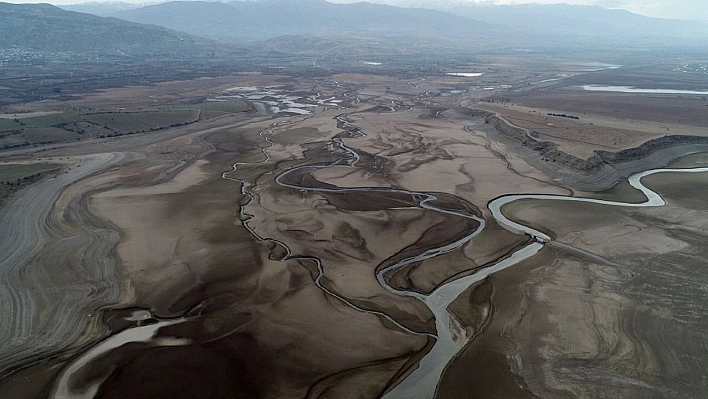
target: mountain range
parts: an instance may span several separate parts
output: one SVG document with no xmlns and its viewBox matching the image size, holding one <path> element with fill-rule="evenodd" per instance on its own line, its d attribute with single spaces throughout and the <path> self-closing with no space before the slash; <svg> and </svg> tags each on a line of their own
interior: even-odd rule
<svg viewBox="0 0 708 399">
<path fill-rule="evenodd" d="M 104 54 L 146 57 L 158 57 L 162 56 L 173 57 L 202 51 L 215 45 L 210 40 L 196 37 L 159 26 L 139 24 L 115 18 L 106 18 L 83 13 L 69 11 L 47 4 L 18 4 L 0 3 L 0 49 L 19 48 L 37 51 L 58 53 L 65 52 L 80 52 L 86 54 Z"/>
<path fill-rule="evenodd" d="M 507 48 L 529 47 L 534 49 L 581 46 L 589 48 L 608 46 L 668 47 L 679 46 L 702 47 L 708 40 L 708 23 L 651 18 L 642 16 L 623 10 L 614 10 L 596 6 L 583 6 L 560 4 L 491 5 L 468 2 L 442 2 L 411 0 L 399 0 L 405 7 L 368 3 L 334 4 L 323 0 L 258 0 L 225 2 L 181 1 L 168 2 L 131 9 L 118 9 L 110 15 L 133 22 L 158 25 L 194 35 L 230 42 L 242 43 L 269 40 L 286 35 L 312 36 L 322 38 L 377 38 L 390 36 L 415 40 L 422 37 L 437 38 L 442 44 L 450 40 L 464 48 L 477 49 L 486 47 Z"/>
<path fill-rule="evenodd" d="M 462 1 L 438 1 L 402 0 L 398 4 L 407 7 L 420 7 L 443 11 L 500 26 L 511 27 L 532 33 L 555 34 L 585 36 L 598 36 L 602 37 L 615 36 L 686 37 L 696 34 L 708 35 L 708 23 L 670 19 L 651 18 L 620 9 L 610 9 L 599 6 L 574 5 L 566 4 L 534 4 L 500 5 Z"/>
<path fill-rule="evenodd" d="M 236 44 L 248 45 L 252 51 L 330 55 L 355 54 L 438 53 L 486 51 L 506 52 L 511 51 L 606 51 L 617 48 L 645 51 L 664 51 L 682 48 L 703 49 L 708 45 L 708 23 L 649 18 L 621 10 L 612 10 L 596 6 L 546 5 L 497 6 L 454 1 L 424 2 L 417 0 L 399 0 L 405 7 L 368 3 L 335 4 L 322 0 L 256 0 L 226 2 L 176 1 L 142 6 L 128 3 L 90 3 L 59 8 L 45 4 L 29 5 L 0 4 L 0 46 L 52 51 L 102 52 L 109 54 L 176 56 L 214 51 Z M 68 10 L 79 10 L 112 17 L 103 17 Z"/>
<path fill-rule="evenodd" d="M 201 1 L 169 2 L 118 12 L 112 15 L 133 22 L 159 25 L 191 34 L 229 41 L 250 41 L 265 40 L 286 35 L 307 35 L 324 37 L 343 34 L 364 36 L 377 35 L 462 35 L 495 30 L 496 26 L 440 11 L 397 7 L 369 3 L 335 4 L 320 0 L 269 0 L 253 2 L 205 2 Z"/>
</svg>

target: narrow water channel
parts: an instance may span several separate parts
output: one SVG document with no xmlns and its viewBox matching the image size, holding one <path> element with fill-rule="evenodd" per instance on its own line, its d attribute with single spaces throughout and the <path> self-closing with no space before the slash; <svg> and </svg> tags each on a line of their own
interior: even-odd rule
<svg viewBox="0 0 708 399">
<path fill-rule="evenodd" d="M 281 260 L 296 259 L 315 262 L 318 272 L 315 283 L 323 291 L 356 310 L 383 317 L 408 333 L 430 336 L 436 339 L 434 346 L 420 361 L 416 369 L 401 382 L 383 395 L 384 399 L 433 399 L 442 374 L 450 362 L 469 341 L 463 326 L 448 311 L 448 305 L 473 284 L 496 272 L 512 266 L 538 253 L 552 239 L 542 232 L 509 220 L 502 212 L 503 206 L 514 201 L 527 199 L 587 202 L 611 206 L 638 207 L 662 206 L 666 204 L 660 196 L 643 185 L 640 179 L 651 174 L 668 172 L 679 173 L 708 172 L 708 168 L 680 169 L 654 169 L 631 176 L 628 180 L 632 186 L 644 193 L 648 200 L 642 203 L 627 203 L 603 200 L 550 195 L 507 195 L 494 200 L 487 204 L 495 220 L 510 231 L 535 237 L 535 241 L 517 251 L 507 258 L 489 267 L 470 275 L 446 282 L 429 294 L 424 294 L 409 290 L 399 290 L 389 285 L 386 280 L 387 275 L 410 264 L 432 258 L 462 247 L 485 228 L 485 221 L 472 213 L 438 207 L 433 203 L 437 198 L 432 194 L 392 188 L 371 187 L 355 188 L 323 188 L 291 184 L 283 181 L 289 174 L 306 169 L 319 169 L 334 166 L 344 166 L 356 168 L 362 156 L 355 150 L 345 144 L 341 138 L 332 138 L 332 145 L 345 153 L 346 157 L 326 165 L 307 165 L 290 168 L 276 177 L 275 182 L 284 187 L 312 192 L 347 193 L 354 196 L 358 192 L 370 192 L 403 194 L 412 197 L 419 208 L 474 220 L 479 227 L 452 242 L 426 250 L 419 254 L 399 261 L 380 270 L 376 275 L 378 282 L 388 291 L 398 295 L 416 298 L 425 304 L 435 316 L 436 334 L 413 331 L 383 312 L 363 309 L 320 284 L 326 271 L 320 259 L 293 255 L 286 243 L 270 238 L 259 236 L 249 225 L 248 221 L 254 217 L 245 211 L 255 198 L 248 190 L 248 182 L 229 177 L 230 173 L 247 163 L 235 163 L 231 171 L 222 173 L 222 178 L 240 182 L 242 194 L 248 196 L 250 200 L 239 208 L 243 224 L 257 240 L 270 242 L 283 247 L 286 253 Z M 178 323 L 186 319 L 160 321 L 156 324 L 129 329 L 110 337 L 78 357 L 63 370 L 55 387 L 53 398 L 77 397 L 82 398 L 92 398 L 98 390 L 100 382 L 78 395 L 68 389 L 71 376 L 93 358 L 127 342 L 152 342 L 160 327 Z M 267 150 L 274 145 L 268 136 L 269 130 L 260 131 L 260 137 L 269 145 L 262 149 L 264 159 L 255 163 L 265 163 L 271 160 Z M 364 134 L 360 129 L 347 122 L 341 117 L 337 117 L 338 122 L 346 127 L 350 134 Z M 184 341 L 160 343 L 158 339 L 157 345 L 183 345 Z"/>
</svg>

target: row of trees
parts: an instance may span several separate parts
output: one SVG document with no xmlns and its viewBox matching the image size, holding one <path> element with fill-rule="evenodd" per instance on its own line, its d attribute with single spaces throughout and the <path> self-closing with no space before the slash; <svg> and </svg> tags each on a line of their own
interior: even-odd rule
<svg viewBox="0 0 708 399">
<path fill-rule="evenodd" d="M 578 120 L 579 119 L 581 119 L 577 116 L 565 114 L 552 113 L 548 113 L 549 116 L 562 117 L 567 118 L 574 119 Z"/>
</svg>

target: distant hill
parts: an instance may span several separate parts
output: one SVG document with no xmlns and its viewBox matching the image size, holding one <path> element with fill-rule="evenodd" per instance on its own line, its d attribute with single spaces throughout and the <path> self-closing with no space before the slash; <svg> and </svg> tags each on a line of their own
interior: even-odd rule
<svg viewBox="0 0 708 399">
<path fill-rule="evenodd" d="M 140 4 L 141 3 L 130 3 L 114 1 L 101 2 L 93 1 L 84 3 L 67 5 L 59 5 L 57 6 L 65 10 L 92 14 L 99 16 L 110 16 L 118 12 L 128 10 L 144 7 L 153 4 L 148 2 Z"/>
<path fill-rule="evenodd" d="M 106 18 L 82 13 L 67 11 L 48 4 L 17 4 L 0 3 L 0 48 L 18 48 L 46 52 L 62 52 L 88 54 L 104 54 L 147 57 L 180 56 L 208 51 L 213 44 L 205 39 L 192 37 L 187 34 L 170 30 L 162 27 L 142 25 L 115 18 Z"/>
<path fill-rule="evenodd" d="M 575 37 L 596 37 L 635 40 L 642 37 L 689 38 L 696 36 L 708 38 L 708 23 L 646 17 L 621 9 L 610 9 L 599 6 L 592 6 L 561 4 L 536 4 L 498 5 L 455 0 L 438 0 L 434 1 L 420 0 L 373 0 L 377 2 L 395 4 L 402 7 L 416 7 L 448 12 L 455 15 L 473 18 L 486 23 L 498 25 L 533 34 L 552 35 L 561 35 Z"/>
<path fill-rule="evenodd" d="M 195 1 L 193 2 L 169 2 L 115 13 L 113 16 L 129 21 L 145 24 L 152 24 L 204 37 L 228 40 L 240 37 L 258 38 L 260 32 L 253 31 L 254 25 L 261 30 L 257 25 L 259 21 L 249 21 L 249 17 L 235 8 L 228 4 L 217 2 L 209 2 Z"/>
<path fill-rule="evenodd" d="M 369 41 L 389 38 L 394 50 L 413 48 L 414 52 L 426 46 L 428 50 L 438 47 L 469 50 L 490 49 L 497 51 L 551 51 L 560 52 L 587 50 L 606 50 L 614 46 L 633 47 L 641 51 L 684 47 L 698 50 L 708 44 L 708 23 L 668 20 L 645 17 L 622 10 L 612 10 L 597 6 L 578 6 L 563 4 L 490 5 L 465 1 L 379 0 L 386 3 L 395 2 L 406 7 L 367 3 L 334 4 L 323 0 L 255 0 L 251 1 L 214 2 L 192 1 L 163 3 L 115 13 L 116 17 L 135 22 L 153 24 L 200 36 L 232 42 L 253 42 L 268 41 L 267 47 L 295 50 L 298 46 L 292 37 L 316 37 L 340 41 Z M 317 48 L 328 48 L 328 54 L 349 47 L 329 42 L 323 46 L 304 46 L 310 52 Z M 379 42 L 376 49 L 385 51 L 385 43 Z M 285 42 L 280 44 L 272 39 L 282 37 Z"/>
<path fill-rule="evenodd" d="M 697 22 L 652 18 L 643 16 L 619 9 L 609 9 L 598 6 L 590 6 L 559 4 L 530 4 L 501 6 L 467 3 L 447 8 L 446 11 L 463 16 L 474 16 L 483 21 L 504 26 L 510 26 L 529 32 L 551 34 L 567 34 L 579 36 L 625 36 L 636 37 L 640 36 L 661 37 L 685 37 L 696 34 L 708 35 L 708 24 Z"/>
<path fill-rule="evenodd" d="M 225 3 L 192 1 L 186 2 L 169 2 L 116 13 L 114 16 L 133 22 L 153 24 L 205 37 L 234 41 L 246 41 L 265 40 L 287 35 L 327 36 L 334 35 L 437 35 L 443 38 L 448 35 L 463 36 L 494 30 L 493 26 L 472 19 L 434 10 L 410 9 L 369 3 L 335 4 L 320 0 L 261 0 L 263 1 Z"/>
</svg>

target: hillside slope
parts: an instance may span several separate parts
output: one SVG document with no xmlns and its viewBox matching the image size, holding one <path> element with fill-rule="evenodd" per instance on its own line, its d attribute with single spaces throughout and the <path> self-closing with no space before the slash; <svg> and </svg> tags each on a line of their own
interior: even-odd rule
<svg viewBox="0 0 708 399">
<path fill-rule="evenodd" d="M 143 25 L 114 18 L 105 18 L 83 13 L 67 11 L 48 4 L 17 4 L 0 3 L 0 48 L 19 48 L 37 51 L 50 52 L 88 53 L 133 56 L 175 56 L 201 52 L 207 47 L 214 46 L 208 40 L 197 38 L 161 27 Z"/>
</svg>

